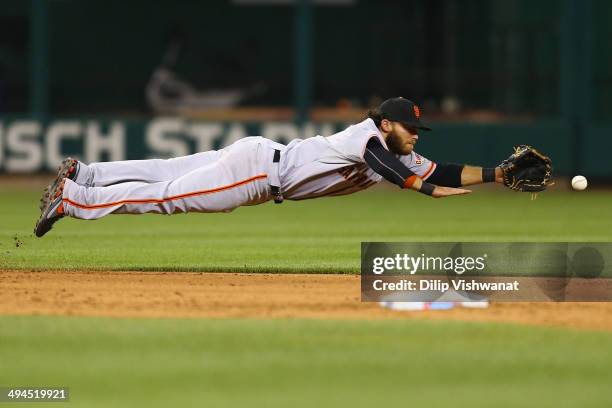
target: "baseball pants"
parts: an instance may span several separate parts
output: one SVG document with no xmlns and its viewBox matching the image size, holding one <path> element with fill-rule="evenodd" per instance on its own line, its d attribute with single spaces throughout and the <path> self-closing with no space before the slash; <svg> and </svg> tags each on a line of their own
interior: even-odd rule
<svg viewBox="0 0 612 408">
<path fill-rule="evenodd" d="M 278 166 L 273 165 L 274 149 L 283 150 L 285 146 L 261 137 L 246 137 L 218 151 L 210 151 L 167 160 L 157 159 L 84 164 L 80 163 L 75 181 L 66 179 L 63 191 L 64 214 L 75 218 L 86 219 L 96 219 L 111 214 L 132 214 L 153 213 L 168 214 L 190 212 L 228 212 L 240 206 L 260 204 L 271 199 L 270 180 L 278 177 Z"/>
</svg>

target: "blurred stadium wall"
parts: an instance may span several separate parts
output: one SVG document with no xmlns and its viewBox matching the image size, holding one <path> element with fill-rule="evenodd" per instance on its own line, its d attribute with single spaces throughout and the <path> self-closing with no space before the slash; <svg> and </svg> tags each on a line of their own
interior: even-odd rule
<svg viewBox="0 0 612 408">
<path fill-rule="evenodd" d="M 396 1 L 336 0 L 273 0 L 149 1 L 3 0 L 0 10 L 0 172 L 34 172 L 52 169 L 64 155 L 76 155 L 87 161 L 169 157 L 219 147 L 246 135 L 262 135 L 285 142 L 293 138 L 332 133 L 361 118 L 366 109 L 391 96 L 402 95 L 416 101 L 435 130 L 421 139 L 420 152 L 438 161 L 459 161 L 492 166 L 507 155 L 511 144 L 531 143 L 553 156 L 558 174 L 580 174 L 612 180 L 612 168 L 606 163 L 612 149 L 612 25 L 612 3 L 606 0 L 418 0 Z"/>
</svg>

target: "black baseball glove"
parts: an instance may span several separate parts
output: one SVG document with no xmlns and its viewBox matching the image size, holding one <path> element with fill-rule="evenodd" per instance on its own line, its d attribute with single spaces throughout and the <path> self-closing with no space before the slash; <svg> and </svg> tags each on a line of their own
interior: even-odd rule
<svg viewBox="0 0 612 408">
<path fill-rule="evenodd" d="M 504 185 L 512 190 L 524 192 L 537 192 L 544 191 L 548 185 L 552 185 L 552 163 L 549 157 L 544 155 L 531 146 L 525 145 L 515 146 L 515 152 L 507 159 L 502 162 L 499 167 L 502 169 Z"/>
</svg>

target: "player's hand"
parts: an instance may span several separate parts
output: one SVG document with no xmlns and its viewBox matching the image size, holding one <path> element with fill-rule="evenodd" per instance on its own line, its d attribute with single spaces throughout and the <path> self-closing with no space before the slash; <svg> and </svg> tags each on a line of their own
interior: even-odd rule
<svg viewBox="0 0 612 408">
<path fill-rule="evenodd" d="M 432 194 L 432 197 L 437 198 L 445 197 L 449 196 L 467 194 L 471 193 L 473 191 L 469 190 L 460 188 L 455 188 L 439 186 L 436 186 Z"/>
</svg>

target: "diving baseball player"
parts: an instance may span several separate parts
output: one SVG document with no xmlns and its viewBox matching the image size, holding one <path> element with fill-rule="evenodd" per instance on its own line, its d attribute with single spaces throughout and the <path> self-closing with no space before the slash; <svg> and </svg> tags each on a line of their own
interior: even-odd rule
<svg viewBox="0 0 612 408">
<path fill-rule="evenodd" d="M 152 213 L 169 214 L 189 212 L 229 212 L 240 206 L 261 204 L 268 201 L 299 200 L 349 194 L 365 189 L 386 179 L 402 188 L 437 197 L 467 194 L 471 191 L 459 187 L 486 182 L 500 182 L 516 190 L 542 191 L 550 181 L 550 174 L 536 186 L 534 173 L 537 163 L 529 162 L 527 166 L 517 166 L 516 161 L 504 161 L 500 167 L 486 168 L 464 165 L 435 163 L 414 152 L 419 130 L 432 130 L 421 123 L 419 108 L 410 100 L 398 97 L 384 101 L 377 110 L 370 111 L 366 119 L 328 137 L 319 136 L 291 141 L 287 146 L 262 137 L 246 137 L 218 151 L 211 151 L 165 160 L 159 159 L 85 164 L 73 159 L 64 159 L 57 177 L 45 191 L 41 200 L 41 215 L 35 227 L 36 236 L 41 237 L 48 232 L 56 221 L 66 216 L 83 219 L 97 219 L 110 214 L 133 214 Z M 530 174 L 529 180 L 515 172 L 519 167 Z M 531 148 L 520 160 L 533 157 Z"/>
</svg>

